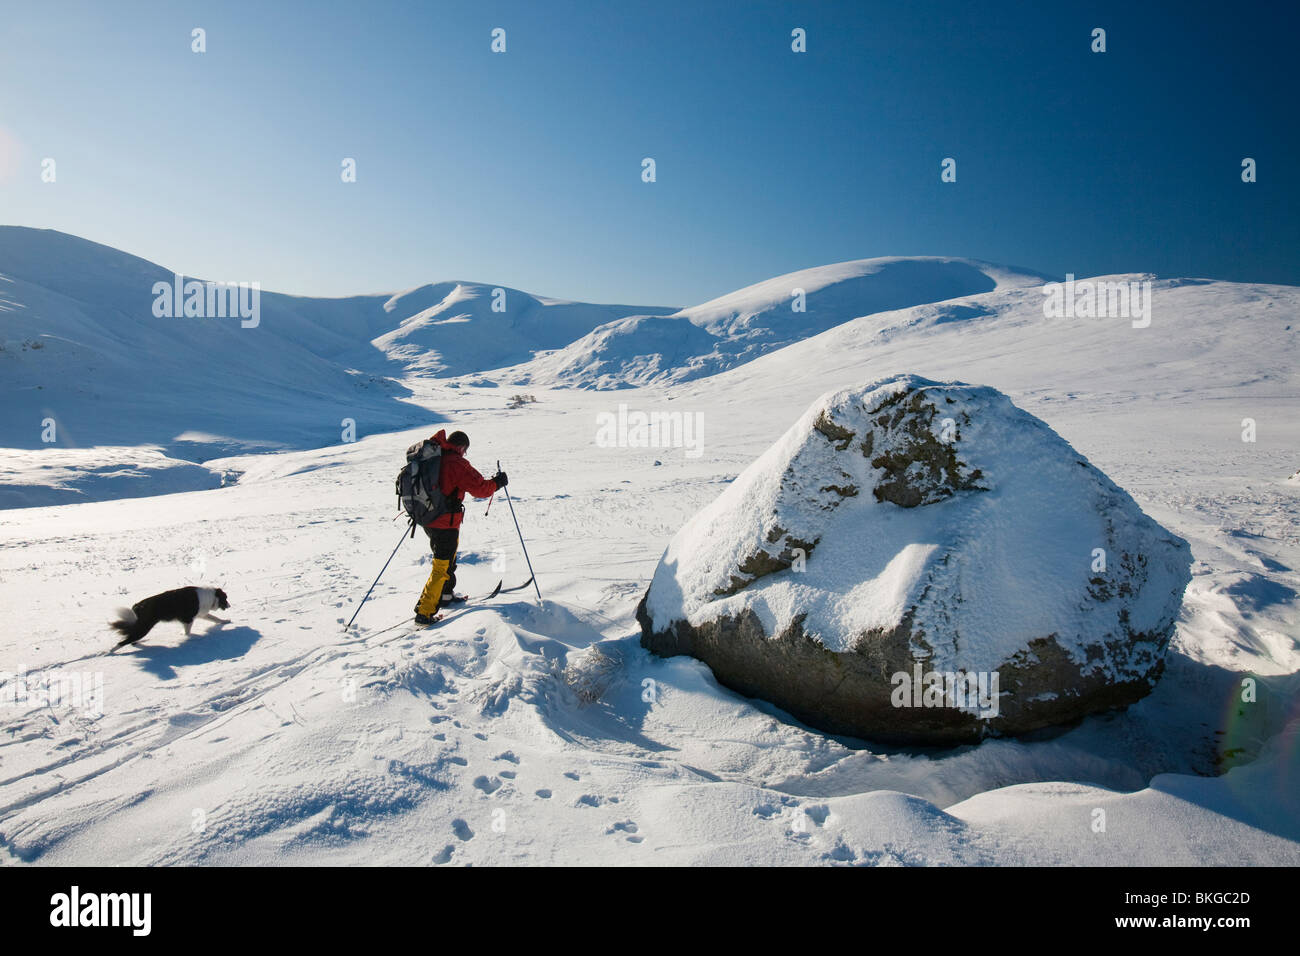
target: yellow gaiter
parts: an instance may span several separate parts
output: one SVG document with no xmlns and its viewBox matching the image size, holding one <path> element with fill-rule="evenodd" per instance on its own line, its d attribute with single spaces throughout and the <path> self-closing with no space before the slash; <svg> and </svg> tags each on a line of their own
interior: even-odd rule
<svg viewBox="0 0 1300 956">
<path fill-rule="evenodd" d="M 432 617 L 438 610 L 445 581 L 448 577 L 449 559 L 434 559 L 432 563 L 432 569 L 417 605 L 417 612 L 426 616 Z"/>
</svg>

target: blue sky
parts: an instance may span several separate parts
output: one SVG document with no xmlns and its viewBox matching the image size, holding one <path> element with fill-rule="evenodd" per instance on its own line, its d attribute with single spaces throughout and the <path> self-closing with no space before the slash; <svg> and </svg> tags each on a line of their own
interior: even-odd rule
<svg viewBox="0 0 1300 956">
<path fill-rule="evenodd" d="M 393 290 L 445 279 L 485 281 L 567 299 L 686 306 L 793 269 L 876 255 L 961 255 L 1079 276 L 1132 271 L 1300 284 L 1300 188 L 1295 5 L 1024 3 L 519 2 L 8 3 L 0 41 L 0 223 L 60 228 L 202 277 L 261 282 L 264 289 L 322 296 Z M 190 52 L 191 28 L 207 30 L 207 53 Z M 808 53 L 790 51 L 792 28 L 807 29 Z M 1107 53 L 1090 52 L 1092 28 L 1107 29 Z M 340 182 L 342 158 L 357 159 L 357 183 Z M 1241 183 L 1240 162 L 1257 159 L 1258 183 Z M 942 158 L 957 159 L 957 182 L 940 182 Z M 56 159 L 58 182 L 40 182 L 42 158 Z M 507 53 L 490 52 L 492 28 L 506 29 Z M 657 183 L 641 182 L 642 157 L 656 159 Z"/>
</svg>

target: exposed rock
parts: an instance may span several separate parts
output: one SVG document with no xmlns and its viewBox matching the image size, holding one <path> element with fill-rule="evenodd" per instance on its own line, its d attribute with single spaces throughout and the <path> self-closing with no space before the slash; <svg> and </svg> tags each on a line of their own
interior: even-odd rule
<svg viewBox="0 0 1300 956">
<path fill-rule="evenodd" d="M 902 376 L 823 397 L 772 447 L 673 538 L 637 611 L 644 646 L 661 655 L 688 654 L 706 662 L 723 685 L 776 703 L 804 722 L 825 731 L 887 741 L 944 744 L 1028 731 L 1130 703 L 1148 693 L 1159 676 L 1191 565 L 1189 546 L 1143 514 L 1135 502 L 1050 429 L 994 389 Z"/>
</svg>

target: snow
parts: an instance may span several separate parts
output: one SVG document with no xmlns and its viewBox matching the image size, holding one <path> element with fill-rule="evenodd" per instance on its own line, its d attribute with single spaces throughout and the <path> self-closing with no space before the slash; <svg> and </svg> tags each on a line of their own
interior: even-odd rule
<svg viewBox="0 0 1300 956">
<path fill-rule="evenodd" d="M 565 348 L 507 373 L 515 380 L 541 384 L 604 388 L 673 383 L 704 377 L 741 364 L 859 316 L 990 291 L 1040 285 L 1047 277 L 976 260 L 933 257 L 880 257 L 803 270 L 761 282 L 705 303 L 665 316 L 632 316 L 597 328 Z"/>
<path fill-rule="evenodd" d="M 246 328 L 240 317 L 156 317 L 155 283 L 174 284 L 172 271 L 107 247 L 50 230 L 0 225 L 0 398 L 8 412 L 0 424 L 0 445 L 22 449 L 46 449 L 48 420 L 55 421 L 58 448 L 151 446 L 171 456 L 200 462 L 241 452 L 308 448 L 338 442 L 349 422 L 359 435 L 372 434 L 431 420 L 433 412 L 410 403 L 410 390 L 395 377 L 416 372 L 469 374 L 525 361 L 536 352 L 561 347 L 597 326 L 629 313 L 671 312 L 666 308 L 589 304 L 539 298 L 507 287 L 463 282 L 437 283 L 398 293 L 323 300 L 259 290 L 257 321 Z M 74 475 L 22 499 L 18 489 L 40 483 L 40 475 L 7 480 L 6 504 L 38 504 L 116 496 L 121 485 L 77 481 Z M 124 463 L 151 477 L 158 465 L 143 457 Z M 156 487 L 143 482 L 128 494 L 157 494 Z M 185 488 L 205 485 L 193 475 Z"/>
<path fill-rule="evenodd" d="M 1295 328 L 1300 290 L 1276 286 L 1154 280 L 1152 326 L 1135 330 L 1127 320 L 1043 318 L 1038 287 L 1010 287 L 858 318 L 710 377 L 609 392 L 531 387 L 539 402 L 507 410 L 508 389 L 458 386 L 510 378 L 485 367 L 452 382 L 384 365 L 410 394 L 376 401 L 376 414 L 395 403 L 417 423 L 386 432 L 377 417 L 353 443 L 338 444 L 337 408 L 313 425 L 317 396 L 295 392 L 269 356 L 263 396 L 280 402 L 286 425 L 256 403 L 226 402 L 205 386 L 233 370 L 189 369 L 204 382 L 137 400 L 142 417 L 125 423 L 95 407 L 128 408 L 123 389 L 82 392 L 19 352 L 26 387 L 45 384 L 91 444 L 175 455 L 169 439 L 190 430 L 239 439 L 202 466 L 227 484 L 166 494 L 0 511 L 0 601 L 10 621 L 0 640 L 0 671 L 45 674 L 56 665 L 103 676 L 103 713 L 66 705 L 0 704 L 0 860 L 31 863 L 590 864 L 1300 864 L 1296 805 L 1300 520 L 1298 380 Z M 820 395 L 902 372 L 991 386 L 1046 423 L 1194 550 L 1193 577 L 1160 683 L 1136 706 L 1048 734 L 939 751 L 900 750 L 826 737 L 720 687 L 697 661 L 655 659 L 638 646 L 633 612 L 669 539 L 759 457 Z M 451 423 L 472 435 L 471 460 L 483 470 L 501 458 L 546 606 L 523 590 L 458 615 L 437 632 L 380 631 L 408 615 L 430 564 L 424 541 L 405 542 L 349 635 L 341 627 L 396 542 L 391 475 L 410 441 Z M 102 657 L 113 607 L 183 583 L 217 583 L 231 595 L 230 623 L 183 640 L 179 626 L 163 624 L 138 647 Z M 468 509 L 461 586 L 472 595 L 528 577 L 505 501 Z M 598 420 L 618 406 L 705 413 L 704 452 L 597 445 Z M 39 402 L 21 397 L 14 365 L 4 365 L 6 469 L 33 476 Z M 330 329 L 362 353 L 391 325 L 379 298 L 376 314 L 333 304 Z M 42 301 L 74 321 L 93 318 L 77 296 L 53 291 Z M 203 333 L 219 351 L 256 333 L 220 325 Z M 167 351 L 187 343 L 160 337 L 146 352 L 164 374 Z M 40 322 L 17 329 L 12 311 L 3 315 L 6 343 L 38 333 Z M 140 381 L 148 365 L 128 349 L 112 359 Z M 446 298 L 432 290 L 401 312 L 412 316 Z M 285 363 L 336 361 L 286 347 Z M 248 439 L 280 441 L 285 452 L 243 447 Z M 1241 441 L 1243 418 L 1257 421 L 1257 441 Z M 1255 678 L 1257 702 L 1241 701 L 1244 678 Z M 81 272 L 97 290 L 117 273 Z M 1094 832 L 1095 809 L 1106 810 L 1106 831 Z M 5 251 L 0 274 L 18 273 Z M 475 323 L 435 327 L 449 335 Z"/>
<path fill-rule="evenodd" d="M 1061 647 L 1082 666 L 1106 637 L 1122 633 L 1120 613 L 1134 632 L 1163 631 L 1175 615 L 1187 579 L 1188 551 L 1140 512 L 1129 496 L 1089 465 L 1045 424 L 1018 409 L 996 390 L 903 375 L 822 396 L 731 486 L 673 537 L 653 578 L 647 609 L 657 631 L 683 619 L 694 625 L 755 610 L 769 635 L 785 632 L 802 615 L 804 632 L 834 652 L 847 651 L 863 632 L 898 627 L 906 610 L 915 608 L 915 630 L 926 633 L 927 646 L 913 650 L 940 671 L 995 671 L 1035 639 L 1054 633 Z M 929 429 L 938 437 L 944 421 L 952 421 L 951 446 L 978 488 L 907 509 L 871 495 L 886 475 L 874 462 L 910 436 L 878 425 L 875 412 L 903 393 L 920 395 L 934 413 Z M 739 568 L 759 550 L 775 558 L 795 547 L 807 552 L 805 566 L 759 577 L 725 597 Z M 1100 576 L 1116 589 L 1132 585 L 1135 598 L 1101 603 L 1089 598 L 1089 581 Z M 848 431 L 845 454 L 815 427 L 821 420 Z M 1139 575 L 1125 571 L 1122 558 L 1140 554 L 1147 563 Z M 1096 575 L 1094 548 L 1107 553 L 1107 572 Z M 827 484 L 854 489 L 850 498 Z M 871 456 L 858 449 L 870 440 Z"/>
<path fill-rule="evenodd" d="M 97 446 L 89 448 L 49 448 L 38 450 L 10 449 L 0 456 L 0 509 L 65 503 L 71 500 L 98 500 L 163 494 L 219 487 L 222 478 L 210 470 L 192 462 L 167 456 L 161 449 L 144 446 Z"/>
</svg>

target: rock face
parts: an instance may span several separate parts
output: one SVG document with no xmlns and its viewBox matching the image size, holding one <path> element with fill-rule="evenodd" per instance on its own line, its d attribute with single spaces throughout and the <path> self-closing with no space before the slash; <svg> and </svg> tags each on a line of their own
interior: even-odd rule
<svg viewBox="0 0 1300 956">
<path fill-rule="evenodd" d="M 746 695 L 766 699 L 820 730 L 889 742 L 949 744 L 1029 731 L 1134 702 L 1155 686 L 1190 573 L 1189 545 L 1145 515 L 1134 501 L 1045 424 L 992 388 L 901 376 L 825 396 L 722 494 L 681 529 L 668 546 L 637 612 L 644 646 L 660 655 L 690 654 L 709 665 L 719 682 Z"/>
</svg>

